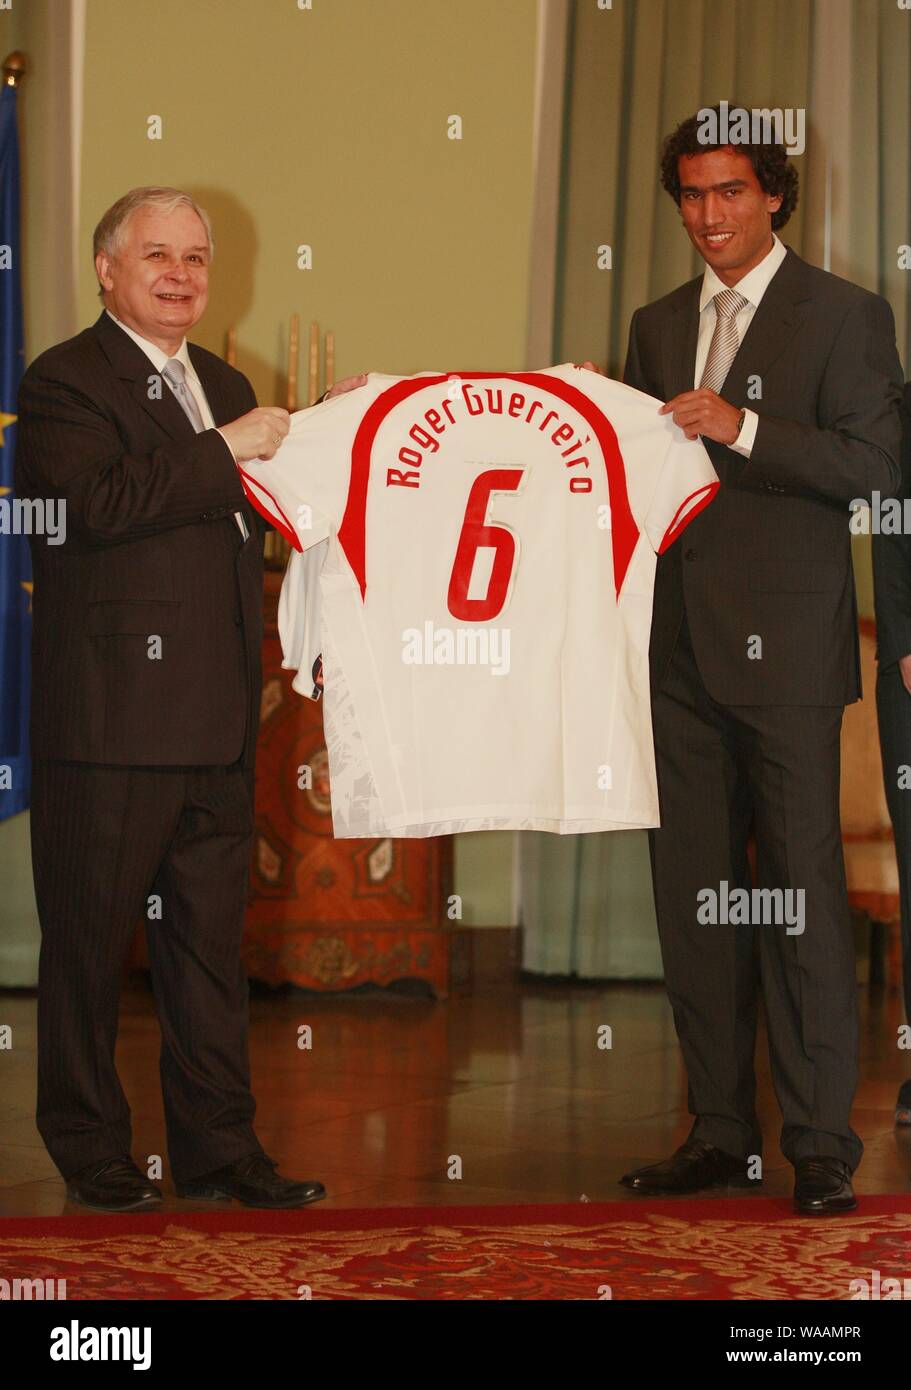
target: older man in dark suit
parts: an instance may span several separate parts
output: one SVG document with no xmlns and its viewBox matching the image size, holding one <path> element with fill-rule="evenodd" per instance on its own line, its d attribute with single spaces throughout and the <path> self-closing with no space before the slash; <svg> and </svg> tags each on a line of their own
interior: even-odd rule
<svg viewBox="0 0 911 1390">
<path fill-rule="evenodd" d="M 691 1137 L 670 1159 L 626 1175 L 622 1181 L 643 1194 L 690 1191 L 756 1176 L 762 1140 L 755 1112 L 754 1051 L 758 985 L 761 976 L 775 1088 L 783 1116 L 781 1148 L 796 1170 L 795 1203 L 801 1213 L 836 1213 L 856 1206 L 851 1179 L 863 1148 L 849 1121 L 857 1074 L 856 980 L 839 823 L 839 738 L 844 706 L 861 695 L 849 529 L 850 502 L 898 485 L 900 375 L 891 309 L 883 299 L 804 262 L 777 238 L 797 200 L 797 176 L 779 144 L 729 145 L 707 139 L 708 125 L 693 116 L 666 141 L 661 176 L 706 267 L 703 275 L 634 314 L 624 380 L 658 398 L 689 438 L 702 437 L 722 484 L 715 501 L 658 560 L 650 654 L 661 829 L 651 833 L 654 887 L 665 975 L 689 1082 Z M 721 899 L 743 888 L 751 911 L 741 924 L 722 910 Z M 755 833 L 761 900 L 753 892 L 746 846 L 751 825 Z M 703 909 L 714 900 L 719 906 L 714 922 Z"/>
<path fill-rule="evenodd" d="M 132 1161 L 130 1111 L 114 1065 L 121 970 L 135 922 L 146 915 L 149 955 L 162 1037 L 160 1067 L 171 1169 L 180 1196 L 237 1199 L 252 1206 L 296 1207 L 324 1196 L 320 1182 L 284 1179 L 256 1139 L 247 1047 L 248 991 L 240 951 L 253 823 L 254 768 L 261 680 L 263 523 L 246 502 L 236 463 L 272 455 L 289 429 L 286 410 L 260 406 L 246 377 L 184 337 L 206 309 L 212 241 L 208 218 L 187 194 L 168 188 L 140 188 L 119 199 L 95 229 L 95 263 L 104 309 L 92 327 L 38 357 L 21 380 L 16 478 L 18 495 L 65 502 L 66 543 L 52 546 L 33 536 L 32 851 L 42 936 L 38 996 L 38 1128 L 74 1200 L 103 1210 L 154 1206 L 162 1192 Z"/>
</svg>

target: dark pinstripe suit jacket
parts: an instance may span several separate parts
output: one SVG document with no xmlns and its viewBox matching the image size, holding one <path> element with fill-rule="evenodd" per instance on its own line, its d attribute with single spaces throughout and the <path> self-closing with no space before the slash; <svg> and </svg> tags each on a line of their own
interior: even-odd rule
<svg viewBox="0 0 911 1390">
<path fill-rule="evenodd" d="M 248 505 L 228 446 L 215 429 L 196 434 L 169 387 L 160 381 L 142 351 L 104 311 L 91 328 L 41 354 L 23 375 L 20 392 L 15 485 L 20 497 L 66 500 L 66 540 L 52 546 L 41 536 L 31 537 L 34 576 L 31 744 L 33 756 L 125 765 L 229 764 L 242 755 L 247 768 L 253 765 L 261 683 L 263 521 Z M 257 405 L 248 379 L 210 353 L 191 344 L 190 353 L 217 425 L 229 422 Z M 244 543 L 232 513 L 243 511 L 251 534 Z"/>
<path fill-rule="evenodd" d="M 722 485 L 711 505 L 692 521 L 681 540 L 658 558 L 650 652 L 653 689 L 658 689 L 668 666 L 685 609 L 699 669 L 710 695 L 729 705 L 841 705 L 861 696 L 855 597 L 849 527 L 851 500 L 890 493 L 899 483 L 901 373 L 891 309 L 884 299 L 811 265 L 789 249 L 753 316 L 720 393 L 730 404 L 755 410 L 760 419 L 750 460 L 712 441 L 704 441 Z M 633 314 L 624 381 L 663 400 L 693 388 L 701 276 Z M 762 659 L 748 658 L 748 643 L 754 635 L 762 638 Z M 747 396 L 750 377 L 761 382 L 761 400 Z"/>
</svg>

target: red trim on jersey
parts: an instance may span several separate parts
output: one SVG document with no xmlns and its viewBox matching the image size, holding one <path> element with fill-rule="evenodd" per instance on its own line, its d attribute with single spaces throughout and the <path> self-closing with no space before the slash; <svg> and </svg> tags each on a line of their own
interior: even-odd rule
<svg viewBox="0 0 911 1390">
<path fill-rule="evenodd" d="M 658 549 L 658 554 L 663 554 L 668 548 L 686 528 L 695 516 L 699 514 L 713 499 L 720 486 L 720 480 L 696 491 L 681 503 L 664 536 Z M 681 519 L 681 515 L 685 510 L 696 498 L 700 499 Z"/>
<path fill-rule="evenodd" d="M 468 385 L 480 380 L 499 379 L 518 382 L 560 398 L 583 416 L 593 431 L 605 460 L 611 514 L 614 578 L 618 598 L 639 534 L 629 503 L 623 459 L 615 431 L 601 409 L 575 386 L 545 373 L 455 372 L 398 382 L 376 398 L 363 417 L 353 442 L 348 496 L 338 538 L 358 583 L 363 599 L 366 592 L 366 505 L 372 447 L 381 424 L 392 409 L 413 394 L 456 378 Z"/>
<path fill-rule="evenodd" d="M 252 475 L 245 472 L 241 466 L 237 465 L 246 496 L 253 506 L 272 524 L 276 527 L 294 549 L 302 551 L 303 547 L 290 521 L 269 489 Z M 272 502 L 272 510 L 261 502 L 257 495 L 257 491 L 264 493 Z"/>
</svg>

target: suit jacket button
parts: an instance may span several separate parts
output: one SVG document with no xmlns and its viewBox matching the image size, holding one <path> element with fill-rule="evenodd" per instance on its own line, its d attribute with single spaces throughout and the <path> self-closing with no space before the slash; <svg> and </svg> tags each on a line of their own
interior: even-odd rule
<svg viewBox="0 0 911 1390">
<path fill-rule="evenodd" d="M 242 626 L 243 620 L 241 615 L 235 615 L 234 620 L 235 625 Z"/>
<path fill-rule="evenodd" d="M 693 548 L 688 548 L 685 553 L 685 559 L 688 561 L 692 561 L 696 559 L 696 552 Z"/>
</svg>

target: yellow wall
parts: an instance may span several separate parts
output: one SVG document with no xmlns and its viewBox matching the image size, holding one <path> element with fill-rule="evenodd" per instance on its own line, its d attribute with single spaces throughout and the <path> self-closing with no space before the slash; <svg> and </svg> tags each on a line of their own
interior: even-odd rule
<svg viewBox="0 0 911 1390">
<path fill-rule="evenodd" d="M 299 10 L 294 0 L 88 0 L 81 231 L 86 257 L 79 304 L 84 321 L 98 313 L 89 244 L 98 215 L 131 185 L 159 182 L 187 188 L 213 214 L 217 245 L 210 307 L 194 337 L 219 352 L 229 323 L 238 327 L 239 365 L 250 377 L 262 403 L 284 400 L 285 323 L 292 310 L 335 331 L 338 375 L 373 369 L 396 373 L 435 369 L 523 367 L 532 182 L 532 126 L 536 4 L 531 0 L 313 0 L 313 10 Z M 313 245 L 314 269 L 296 269 L 296 247 Z M 455 113 L 464 121 L 461 141 L 447 139 L 447 119 Z M 163 117 L 163 140 L 147 139 L 148 116 Z"/>
<path fill-rule="evenodd" d="M 221 353 L 228 325 L 238 326 L 238 366 L 251 378 L 261 403 L 285 403 L 286 324 L 292 311 L 335 332 L 337 377 L 371 369 L 403 374 L 429 369 L 523 368 L 525 345 L 530 234 L 537 0 L 313 0 L 313 11 L 299 10 L 293 0 L 88 0 L 81 217 L 84 272 L 79 287 L 80 320 L 89 323 L 100 311 L 91 261 L 91 232 L 101 213 L 129 187 L 162 182 L 188 189 L 213 216 L 216 241 L 209 310 L 192 337 Z M 502 924 L 511 921 L 512 835 L 459 836 L 454 887 L 463 897 L 466 924 Z M 314 269 L 296 269 L 296 247 L 303 242 L 313 246 Z M 146 138 L 151 114 L 163 119 L 163 140 Z M 450 116 L 462 117 L 462 140 L 446 138 Z M 300 403 L 305 402 L 306 381 L 302 357 Z"/>
<path fill-rule="evenodd" d="M 70 68 L 66 44 L 60 42 L 55 11 L 48 0 L 12 0 L 10 9 L 0 9 L 0 60 L 16 49 L 25 53 L 28 67 L 18 89 L 21 188 L 22 275 L 26 361 L 72 332 L 74 323 L 72 248 L 67 230 L 72 222 L 72 183 L 68 175 L 67 141 L 60 140 L 60 128 L 68 113 Z M 54 256 L 44 254 L 49 239 L 53 245 Z"/>
</svg>

